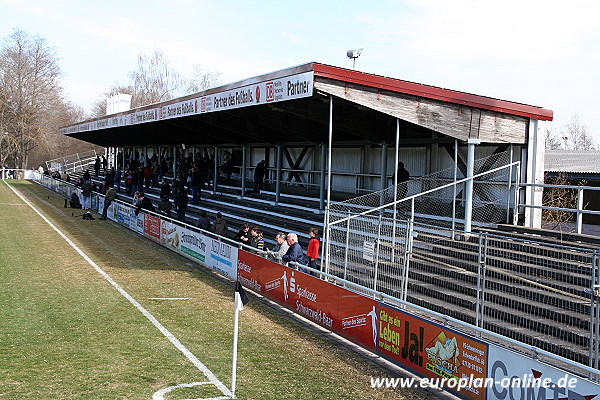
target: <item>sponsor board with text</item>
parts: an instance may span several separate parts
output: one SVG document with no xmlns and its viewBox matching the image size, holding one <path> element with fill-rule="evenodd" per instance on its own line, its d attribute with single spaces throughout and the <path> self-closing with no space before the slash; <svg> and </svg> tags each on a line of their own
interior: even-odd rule
<svg viewBox="0 0 600 400">
<path fill-rule="evenodd" d="M 375 321 L 377 302 L 358 294 L 298 271 L 239 249 L 237 267 L 238 279 L 242 284 L 291 309 L 303 316 L 373 351 L 377 341 Z"/>
</svg>

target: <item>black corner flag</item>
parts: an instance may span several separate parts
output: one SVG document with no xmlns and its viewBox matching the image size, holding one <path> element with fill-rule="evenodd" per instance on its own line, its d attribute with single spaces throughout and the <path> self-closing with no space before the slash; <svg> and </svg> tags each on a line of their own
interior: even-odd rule
<svg viewBox="0 0 600 400">
<path fill-rule="evenodd" d="M 236 281 L 235 292 L 235 301 L 236 309 L 239 310 L 243 310 L 245 305 L 249 302 L 249 300 L 245 291 L 239 281 L 237 283 Z"/>
</svg>

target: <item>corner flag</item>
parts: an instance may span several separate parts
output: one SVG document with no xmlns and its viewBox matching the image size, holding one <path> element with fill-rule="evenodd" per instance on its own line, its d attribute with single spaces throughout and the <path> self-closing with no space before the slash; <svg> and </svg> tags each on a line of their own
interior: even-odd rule
<svg viewBox="0 0 600 400">
<path fill-rule="evenodd" d="M 236 382 L 237 350 L 238 334 L 238 317 L 239 311 L 243 310 L 245 305 L 249 302 L 247 295 L 242 286 L 239 282 L 236 282 L 235 291 L 234 319 L 233 347 L 232 374 L 232 378 L 231 391 L 234 397 L 235 396 Z"/>
<path fill-rule="evenodd" d="M 240 311 L 244 309 L 244 307 L 249 301 L 246 293 L 242 286 L 239 282 L 236 282 L 235 291 L 235 309 Z"/>
</svg>

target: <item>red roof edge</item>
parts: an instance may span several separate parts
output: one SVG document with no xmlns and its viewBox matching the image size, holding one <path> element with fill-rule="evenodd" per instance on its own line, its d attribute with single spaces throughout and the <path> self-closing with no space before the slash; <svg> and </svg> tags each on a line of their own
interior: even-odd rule
<svg viewBox="0 0 600 400">
<path fill-rule="evenodd" d="M 312 62 L 315 76 L 323 77 L 400 93 L 473 107 L 541 120 L 553 121 L 553 111 L 534 106 L 465 93 L 386 77 L 341 68 Z"/>
</svg>

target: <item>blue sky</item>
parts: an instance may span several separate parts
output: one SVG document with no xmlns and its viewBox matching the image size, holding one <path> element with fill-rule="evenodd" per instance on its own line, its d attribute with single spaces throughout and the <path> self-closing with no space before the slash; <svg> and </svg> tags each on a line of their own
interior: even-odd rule
<svg viewBox="0 0 600 400">
<path fill-rule="evenodd" d="M 175 69 L 183 75 L 190 76 L 196 63 L 208 71 L 221 72 L 221 84 L 312 61 L 351 68 L 353 62 L 346 58 L 346 49 L 365 48 L 356 62 L 356 70 L 543 107 L 554 111 L 555 121 L 551 126 L 556 133 L 576 114 L 595 139 L 600 143 L 600 16 L 600 0 L 572 0 L 568 2 L 552 0 L 506 0 L 501 2 L 462 0 L 301 1 L 210 1 L 198 0 L 142 1 L 0 0 L 0 39 L 9 36 L 16 27 L 45 38 L 60 57 L 68 99 L 89 111 L 93 99 L 116 83 L 127 83 L 129 71 L 136 68 L 138 53 L 152 54 L 157 48 L 162 51 Z"/>
</svg>

